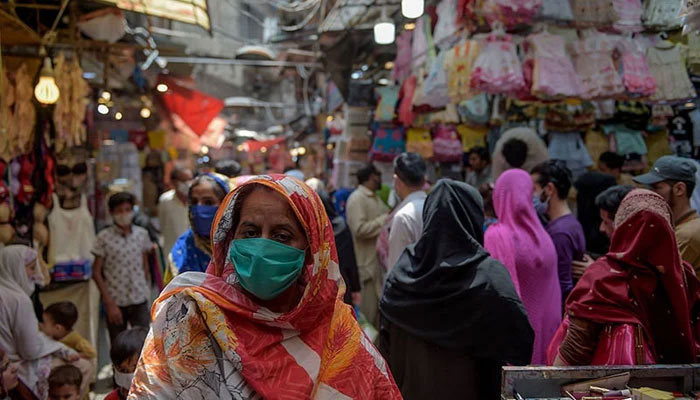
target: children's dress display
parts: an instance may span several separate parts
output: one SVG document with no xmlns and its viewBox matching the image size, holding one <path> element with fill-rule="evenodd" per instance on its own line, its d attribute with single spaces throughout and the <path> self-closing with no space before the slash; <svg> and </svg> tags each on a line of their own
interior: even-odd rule
<svg viewBox="0 0 700 400">
<path fill-rule="evenodd" d="M 396 43 L 397 53 L 392 74 L 392 79 L 401 83 L 411 74 L 412 54 L 412 41 L 413 31 L 403 31 L 396 39 Z"/>
<path fill-rule="evenodd" d="M 613 0 L 613 6 L 617 19 L 613 24 L 613 27 L 616 31 L 624 33 L 635 32 L 639 32 L 643 30 L 641 18 L 643 13 L 643 10 L 641 0 Z"/>
<path fill-rule="evenodd" d="M 681 26 L 681 20 L 679 13 L 682 4 L 682 0 L 649 0 L 644 15 L 644 24 L 651 27 L 662 28 L 670 30 L 678 28 Z"/>
<path fill-rule="evenodd" d="M 688 76 L 679 47 L 668 41 L 662 41 L 647 50 L 647 59 L 651 73 L 655 79 L 657 87 L 655 94 L 651 96 L 651 101 L 679 101 L 696 97 L 696 92 Z"/>
<path fill-rule="evenodd" d="M 646 49 L 641 41 L 629 38 L 630 39 L 621 39 L 617 44 L 617 49 L 620 54 L 622 73 L 622 77 L 627 93 L 631 96 L 638 96 L 647 97 L 653 95 L 656 90 L 656 82 L 650 71 L 646 56 Z"/>
<path fill-rule="evenodd" d="M 573 13 L 570 1 L 552 0 L 542 0 L 542 5 L 540 12 L 539 18 L 547 20 L 562 21 L 572 21 L 574 17 L 573 18 Z"/>
<path fill-rule="evenodd" d="M 581 83 L 572 63 L 566 51 L 566 45 L 562 37 L 543 32 L 528 37 L 525 43 L 526 52 L 531 51 L 534 56 L 534 66 L 532 88 L 532 93 L 541 98 L 550 98 L 573 97 L 581 94 Z"/>
<path fill-rule="evenodd" d="M 571 50 L 574 57 L 574 63 L 576 71 L 581 79 L 582 89 L 582 97 L 586 99 L 591 99 L 603 97 L 613 97 L 624 93 L 624 86 L 621 78 L 614 65 L 613 58 L 613 52 L 617 39 L 611 36 L 595 32 L 589 32 L 587 38 L 575 42 L 571 44 Z"/>
<path fill-rule="evenodd" d="M 454 103 L 458 103 L 473 96 L 474 94 L 470 86 L 470 77 L 475 63 L 480 51 L 480 46 L 478 41 L 474 40 L 467 40 L 458 44 L 451 49 L 446 50 L 447 52 L 445 62 L 445 66 L 447 70 L 447 74 L 448 94 Z"/>
<path fill-rule="evenodd" d="M 614 9 L 612 0 L 571 0 L 571 4 L 574 17 L 574 24 L 578 26 L 590 26 L 611 25 L 615 20 L 617 16 Z"/>
<path fill-rule="evenodd" d="M 515 93 L 523 89 L 525 85 L 523 74 L 520 62 L 516 53 L 516 46 L 512 39 L 512 35 L 491 33 L 487 36 L 473 70 L 470 82 L 471 88 L 488 93 Z"/>
</svg>

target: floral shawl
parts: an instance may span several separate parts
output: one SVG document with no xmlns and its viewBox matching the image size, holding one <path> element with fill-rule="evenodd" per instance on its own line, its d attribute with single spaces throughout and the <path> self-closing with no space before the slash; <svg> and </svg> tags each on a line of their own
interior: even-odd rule
<svg viewBox="0 0 700 400">
<path fill-rule="evenodd" d="M 268 399 L 397 399 L 401 397 L 386 363 L 356 322 L 351 308 L 343 303 L 344 286 L 339 270 L 332 226 L 328 220 L 321 201 L 315 192 L 299 181 L 287 175 L 259 176 L 242 185 L 227 196 L 215 217 L 212 240 L 213 256 L 207 273 L 188 272 L 175 278 L 153 306 L 154 325 L 147 338 L 132 385 L 129 399 L 197 398 Z M 309 251 L 299 284 L 304 286 L 304 292 L 297 306 L 287 313 L 275 313 L 258 305 L 235 286 L 236 271 L 226 255 L 234 234 L 235 205 L 241 189 L 250 185 L 263 185 L 283 195 L 289 202 L 307 235 Z"/>
</svg>

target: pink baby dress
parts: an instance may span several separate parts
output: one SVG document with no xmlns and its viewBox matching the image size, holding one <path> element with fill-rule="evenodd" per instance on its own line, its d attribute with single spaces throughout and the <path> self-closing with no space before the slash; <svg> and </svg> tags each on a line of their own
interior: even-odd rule
<svg viewBox="0 0 700 400">
<path fill-rule="evenodd" d="M 566 43 L 562 37 L 544 32 L 527 37 L 524 45 L 526 53 L 533 53 L 534 63 L 532 94 L 545 99 L 568 97 L 576 97 L 581 95 L 581 83 L 572 63 L 566 51 Z"/>
<path fill-rule="evenodd" d="M 621 39 L 617 44 L 617 49 L 621 56 L 622 72 L 622 76 L 625 87 L 628 94 L 633 97 L 647 97 L 653 95 L 656 90 L 656 82 L 649 69 L 646 56 L 646 48 L 640 40 L 628 38 L 629 39 Z"/>
<path fill-rule="evenodd" d="M 511 35 L 505 34 L 496 34 L 492 33 L 487 36 L 482 46 L 482 49 L 475 63 L 470 80 L 471 88 L 491 94 L 501 94 L 516 93 L 522 90 L 525 85 L 521 65 L 516 52 L 516 47 Z"/>
<path fill-rule="evenodd" d="M 596 32 L 589 32 L 588 37 L 571 44 L 570 49 L 574 57 L 574 66 L 581 80 L 582 88 L 582 99 L 592 99 L 604 97 L 614 97 L 624 93 L 625 88 L 613 62 L 613 54 L 617 38 Z"/>
<path fill-rule="evenodd" d="M 392 76 L 395 81 L 402 82 L 410 75 L 412 59 L 412 31 L 403 31 L 396 39 L 397 54 L 394 63 L 394 67 L 392 72 Z"/>
<path fill-rule="evenodd" d="M 643 11 L 641 0 L 613 0 L 613 7 L 618 19 L 613 23 L 613 27 L 616 31 L 624 33 L 633 32 L 639 32 L 643 30 L 641 19 Z"/>
</svg>

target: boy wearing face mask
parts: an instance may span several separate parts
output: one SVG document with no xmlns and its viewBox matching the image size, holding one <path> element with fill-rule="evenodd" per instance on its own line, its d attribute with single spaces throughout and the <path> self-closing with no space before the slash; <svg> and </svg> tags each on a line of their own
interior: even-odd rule
<svg viewBox="0 0 700 400">
<path fill-rule="evenodd" d="M 124 331 L 117 336 L 113 342 L 110 351 L 110 356 L 113 365 L 114 381 L 117 387 L 104 400 L 126 400 L 144 343 L 147 335 L 147 329 L 139 327 Z"/>
<path fill-rule="evenodd" d="M 107 315 L 107 323 L 111 341 L 115 339 L 118 334 L 127 329 L 127 325 L 147 327 L 150 322 L 148 301 L 150 291 L 147 253 L 152 247 L 147 231 L 143 228 L 133 225 L 133 208 L 136 200 L 132 194 L 120 191 L 109 198 L 108 205 L 114 224 L 102 230 L 98 235 L 93 251 L 95 258 L 93 269 L 93 277 L 101 293 L 103 302 Z"/>
<path fill-rule="evenodd" d="M 559 280 L 562 296 L 562 302 L 565 302 L 566 298 L 573 288 L 572 264 L 573 260 L 582 260 L 586 249 L 585 237 L 582 226 L 571 210 L 567 202 L 572 183 L 571 173 L 562 160 L 551 160 L 535 166 L 530 174 L 534 183 L 535 207 L 538 213 L 545 213 L 549 221 L 545 228 L 556 248 Z"/>
</svg>

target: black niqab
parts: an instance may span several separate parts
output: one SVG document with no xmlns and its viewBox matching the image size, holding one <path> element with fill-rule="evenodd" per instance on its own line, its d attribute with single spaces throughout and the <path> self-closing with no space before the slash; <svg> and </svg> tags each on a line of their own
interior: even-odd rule
<svg viewBox="0 0 700 400">
<path fill-rule="evenodd" d="M 500 262 L 492 258 L 483 247 L 483 204 L 480 194 L 469 185 L 451 180 L 440 180 L 426 200 L 423 212 L 424 229 L 420 240 L 405 251 L 389 274 L 380 306 L 383 317 L 409 333 L 426 341 L 447 349 L 464 352 L 473 356 L 514 364 L 528 364 L 531 358 L 534 335 L 525 310 L 516 292 L 509 274 Z"/>
</svg>

